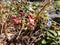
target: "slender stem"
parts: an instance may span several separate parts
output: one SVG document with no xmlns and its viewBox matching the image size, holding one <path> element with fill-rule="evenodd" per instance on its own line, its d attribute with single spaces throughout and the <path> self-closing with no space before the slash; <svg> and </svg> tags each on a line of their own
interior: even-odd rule
<svg viewBox="0 0 60 45">
<path fill-rule="evenodd" d="M 38 14 L 38 18 L 41 13 L 45 8 L 49 3 L 50 5 L 50 2 L 46 3 L 48 4 L 45 4 Z"/>
<path fill-rule="evenodd" d="M 3 28 L 3 24 L 4 26 L 3 22 L 2 25 L 1 33 L 2 35 Z"/>
</svg>

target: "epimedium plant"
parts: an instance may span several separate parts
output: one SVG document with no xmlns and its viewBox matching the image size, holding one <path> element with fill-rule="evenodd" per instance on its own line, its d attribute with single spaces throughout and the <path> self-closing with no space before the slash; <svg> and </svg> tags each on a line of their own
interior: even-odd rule
<svg viewBox="0 0 60 45">
<path fill-rule="evenodd" d="M 46 6 L 51 2 L 49 2 L 45 5 L 44 6 L 42 9 L 38 8 L 39 6 L 39 4 L 34 4 L 34 1 L 31 5 L 29 2 L 23 2 L 25 1 L 19 2 L 16 1 L 12 2 L 7 2 L 1 3 L 1 11 L 0 12 L 2 16 L 1 15 L 2 19 L 1 24 L 2 25 L 1 29 L 0 33 L 1 32 L 0 36 L 1 35 L 4 33 L 4 36 L 8 37 L 7 38 L 6 40 L 2 40 L 4 41 L 9 45 L 9 44 L 14 43 L 14 45 L 18 42 L 19 44 L 23 45 L 27 44 L 25 45 L 31 45 L 33 44 L 36 45 L 34 44 L 39 45 L 49 45 L 47 44 L 54 45 L 52 44 L 58 45 L 58 43 L 56 42 L 60 42 L 56 40 L 58 40 L 59 37 L 57 32 L 56 31 L 51 29 L 52 25 L 52 21 L 50 20 L 46 14 L 45 10 L 43 10 L 45 7 Z M 6 38 L 2 38 L 4 39 Z"/>
</svg>

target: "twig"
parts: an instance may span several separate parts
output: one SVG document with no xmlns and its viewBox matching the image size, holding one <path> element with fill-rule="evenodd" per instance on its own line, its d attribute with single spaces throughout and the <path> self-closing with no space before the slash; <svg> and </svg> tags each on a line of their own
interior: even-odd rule
<svg viewBox="0 0 60 45">
<path fill-rule="evenodd" d="M 2 34 L 3 27 L 3 23 L 1 23 L 2 27 L 1 28 L 1 32 Z"/>
<path fill-rule="evenodd" d="M 38 14 L 38 18 L 39 16 L 40 14 L 41 16 L 41 13 L 45 8 L 49 3 L 50 5 L 50 2 L 49 2 L 45 4 Z"/>
</svg>

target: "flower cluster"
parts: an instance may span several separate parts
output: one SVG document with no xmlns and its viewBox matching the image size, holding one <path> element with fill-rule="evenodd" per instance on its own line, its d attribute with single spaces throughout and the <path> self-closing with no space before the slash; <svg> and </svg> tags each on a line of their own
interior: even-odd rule
<svg viewBox="0 0 60 45">
<path fill-rule="evenodd" d="M 36 17 L 33 17 L 33 14 L 29 13 L 28 16 L 28 20 L 29 18 L 27 25 L 28 26 L 32 25 L 32 26 L 36 27 Z"/>
</svg>

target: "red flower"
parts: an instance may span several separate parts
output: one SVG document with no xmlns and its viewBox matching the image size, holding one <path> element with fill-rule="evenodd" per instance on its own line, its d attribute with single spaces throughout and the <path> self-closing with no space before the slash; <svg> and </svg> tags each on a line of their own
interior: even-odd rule
<svg viewBox="0 0 60 45">
<path fill-rule="evenodd" d="M 32 25 L 32 26 L 36 27 L 36 23 L 35 21 Z"/>
<path fill-rule="evenodd" d="M 26 25 L 29 26 L 31 25 L 29 21 Z"/>
<path fill-rule="evenodd" d="M 16 24 L 21 24 L 21 20 L 20 20 L 16 17 L 12 17 L 12 21 Z"/>
<path fill-rule="evenodd" d="M 28 15 L 29 21 L 27 24 L 31 25 L 35 27 L 36 27 L 36 22 L 37 18 L 35 18 L 34 19 L 33 14 L 30 14 Z"/>
</svg>

